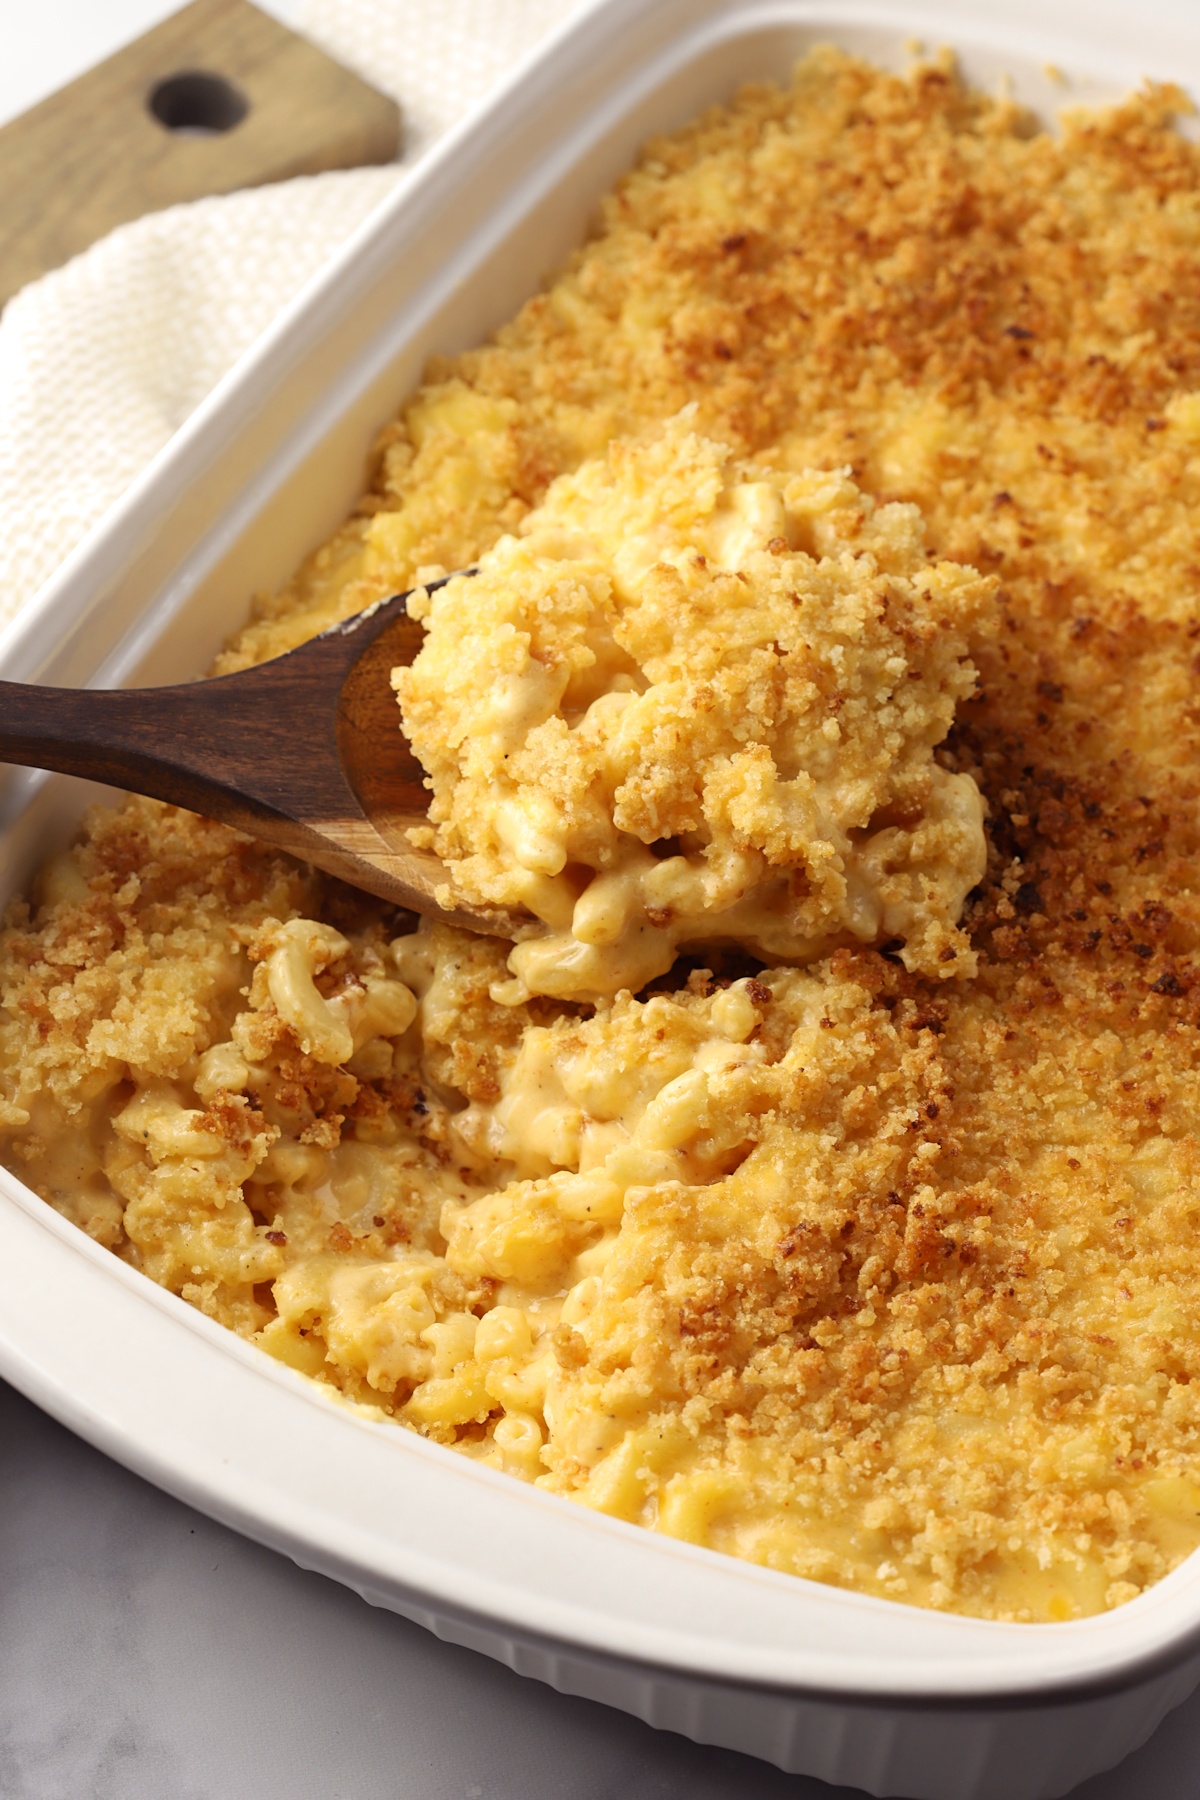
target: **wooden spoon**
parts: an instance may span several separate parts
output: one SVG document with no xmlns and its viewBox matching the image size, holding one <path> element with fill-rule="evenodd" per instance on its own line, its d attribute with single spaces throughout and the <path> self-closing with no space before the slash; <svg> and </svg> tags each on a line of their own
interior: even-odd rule
<svg viewBox="0 0 1200 1800">
<path fill-rule="evenodd" d="M 451 884 L 447 869 L 434 853 L 413 847 L 404 832 L 427 822 L 428 795 L 422 770 L 404 738 L 389 678 L 392 667 L 411 662 L 422 644 L 422 627 L 407 617 L 404 593 L 378 603 L 274 660 L 238 673 L 179 686 L 123 690 L 80 690 L 0 682 L 0 761 L 77 775 L 169 802 L 226 823 L 404 908 L 494 936 L 514 937 L 529 915 L 479 908 L 455 896 L 444 906 L 434 895 Z"/>
</svg>

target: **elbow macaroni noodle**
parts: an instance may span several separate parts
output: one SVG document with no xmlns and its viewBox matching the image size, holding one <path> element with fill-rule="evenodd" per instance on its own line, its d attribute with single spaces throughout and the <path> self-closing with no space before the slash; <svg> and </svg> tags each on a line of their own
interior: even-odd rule
<svg viewBox="0 0 1200 1800">
<path fill-rule="evenodd" d="M 348 1063 L 374 1040 L 401 1036 L 415 1018 L 417 1002 L 402 982 L 372 977 L 328 999 L 319 994 L 315 978 L 330 962 L 348 955 L 351 945 L 340 933 L 318 922 L 294 918 L 278 930 L 276 945 L 266 961 L 268 992 L 279 1017 L 292 1029 L 303 1052 L 326 1064 Z"/>
</svg>

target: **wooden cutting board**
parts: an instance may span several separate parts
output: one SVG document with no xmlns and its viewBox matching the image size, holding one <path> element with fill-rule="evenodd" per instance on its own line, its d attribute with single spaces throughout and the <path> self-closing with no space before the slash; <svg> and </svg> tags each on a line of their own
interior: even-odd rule
<svg viewBox="0 0 1200 1800">
<path fill-rule="evenodd" d="M 395 103 L 245 0 L 193 0 L 190 5 L 0 130 L 0 304 L 27 282 L 67 260 L 119 224 L 178 202 L 321 171 L 391 161 L 399 151 L 401 118 Z"/>
</svg>

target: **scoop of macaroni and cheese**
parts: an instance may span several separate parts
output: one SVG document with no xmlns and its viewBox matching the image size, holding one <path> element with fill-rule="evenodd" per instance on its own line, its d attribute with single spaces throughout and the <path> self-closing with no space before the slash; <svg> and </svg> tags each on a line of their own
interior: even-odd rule
<svg viewBox="0 0 1200 1800">
<path fill-rule="evenodd" d="M 938 977 L 975 972 L 970 944 L 956 925 L 966 895 L 984 873 L 983 803 L 972 778 L 945 770 L 932 755 L 975 682 L 968 638 L 987 625 L 994 583 L 968 567 L 929 559 L 914 506 L 874 503 L 843 473 L 759 469 L 695 433 L 686 413 L 646 440 L 622 442 L 556 481 L 520 529 L 482 556 L 479 572 L 409 602 L 428 634 L 414 665 L 393 673 L 405 729 L 432 782 L 431 826 L 416 835 L 443 856 L 459 888 L 475 902 L 527 908 L 541 927 L 513 949 L 504 997 L 514 1004 L 534 993 L 581 1000 L 637 989 L 670 968 L 681 947 L 739 945 L 768 961 L 807 962 L 840 943 L 898 940 L 908 968 Z"/>
</svg>

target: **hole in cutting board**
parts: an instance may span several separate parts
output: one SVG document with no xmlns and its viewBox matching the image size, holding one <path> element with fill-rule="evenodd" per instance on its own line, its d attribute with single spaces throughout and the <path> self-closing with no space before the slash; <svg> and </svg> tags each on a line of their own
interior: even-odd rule
<svg viewBox="0 0 1200 1800">
<path fill-rule="evenodd" d="M 250 103 L 233 83 L 218 74 L 198 71 L 181 71 L 158 82 L 149 93 L 146 106 L 154 118 L 169 131 L 177 135 L 198 136 L 219 135 L 236 127 L 247 115 Z"/>
</svg>

